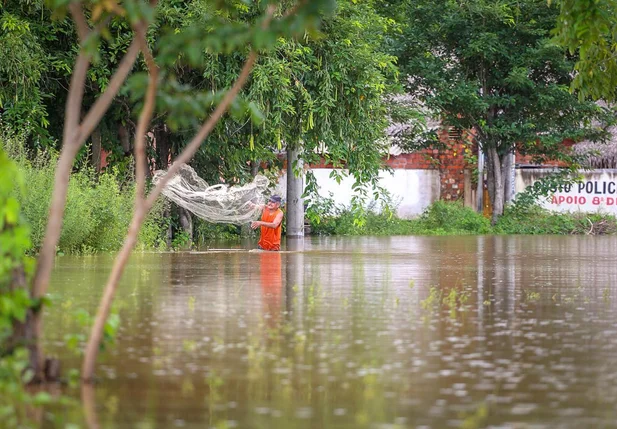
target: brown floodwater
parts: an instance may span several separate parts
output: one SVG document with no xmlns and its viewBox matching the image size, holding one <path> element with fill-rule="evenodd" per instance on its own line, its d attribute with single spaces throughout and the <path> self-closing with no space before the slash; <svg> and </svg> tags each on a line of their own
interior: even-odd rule
<svg viewBox="0 0 617 429">
<path fill-rule="evenodd" d="M 134 254 L 119 288 L 115 309 L 121 320 L 115 344 L 100 355 L 97 367 L 98 381 L 86 406 L 76 405 L 52 410 L 57 423 L 45 423 L 43 427 L 87 426 L 106 428 L 267 428 L 617 428 L 617 237 L 475 236 L 463 237 L 313 238 L 286 243 L 293 252 L 269 253 L 230 252 Z M 94 314 L 113 260 L 111 256 L 58 257 L 50 290 L 56 299 L 45 320 L 46 350 L 64 360 L 64 371 L 79 367 L 79 357 L 66 346 L 65 335 L 84 331 L 76 314 L 82 309 Z M 79 398 L 79 390 L 67 389 L 65 394 Z"/>
</svg>

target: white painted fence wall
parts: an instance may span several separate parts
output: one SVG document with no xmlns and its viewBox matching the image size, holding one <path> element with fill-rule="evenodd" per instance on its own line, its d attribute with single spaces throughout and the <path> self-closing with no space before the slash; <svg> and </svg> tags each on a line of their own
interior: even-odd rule
<svg viewBox="0 0 617 429">
<path fill-rule="evenodd" d="M 559 190 L 541 202 L 542 206 L 552 211 L 565 212 L 599 212 L 617 214 L 617 169 L 605 169 L 603 170 L 594 170 L 583 172 L 584 180 L 578 184 Z M 532 185 L 538 180 L 554 171 L 553 169 L 517 169 L 515 187 L 517 193 L 524 191 L 526 187 Z"/>
<path fill-rule="evenodd" d="M 384 172 L 380 173 L 380 183 L 393 197 L 394 202 L 398 203 L 397 215 L 402 218 L 411 218 L 419 215 L 431 204 L 439 199 L 440 191 L 440 178 L 438 170 L 422 170 L 400 169 L 392 173 Z M 330 197 L 330 193 L 336 204 L 346 206 L 350 205 L 353 194 L 352 186 L 354 182 L 354 177 L 344 177 L 340 184 L 333 178 L 329 177 L 333 169 L 323 168 L 311 170 L 315 177 L 319 188 L 319 194 L 323 197 Z M 285 196 L 286 173 L 280 179 L 276 191 Z"/>
</svg>

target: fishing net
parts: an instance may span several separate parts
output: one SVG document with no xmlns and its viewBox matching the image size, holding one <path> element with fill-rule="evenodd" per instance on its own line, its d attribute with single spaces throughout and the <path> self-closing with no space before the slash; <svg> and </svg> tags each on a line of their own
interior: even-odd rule
<svg viewBox="0 0 617 429">
<path fill-rule="evenodd" d="M 241 186 L 231 186 L 223 184 L 210 185 L 197 175 L 195 171 L 188 165 L 183 165 L 177 174 L 169 180 L 162 192 L 168 198 L 180 206 L 188 210 L 197 216 L 209 222 L 218 223 L 242 224 L 255 219 L 261 210 L 259 205 L 265 203 L 265 193 L 270 182 L 265 176 L 257 175 L 251 183 Z M 154 172 L 153 183 L 157 184 L 167 172 L 161 170 Z"/>
</svg>

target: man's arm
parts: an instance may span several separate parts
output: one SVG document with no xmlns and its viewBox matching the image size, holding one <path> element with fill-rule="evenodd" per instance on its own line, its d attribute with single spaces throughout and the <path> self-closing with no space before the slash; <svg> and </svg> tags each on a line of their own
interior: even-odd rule
<svg viewBox="0 0 617 429">
<path fill-rule="evenodd" d="M 283 217 L 283 213 L 281 212 L 280 211 L 272 222 L 256 221 L 255 221 L 251 223 L 251 227 L 254 229 L 260 226 L 262 226 L 270 228 L 276 228 L 281 224 Z"/>
<path fill-rule="evenodd" d="M 265 204 L 256 204 L 250 201 L 248 203 L 249 208 L 254 209 L 254 208 L 258 208 L 259 210 L 263 210 L 265 208 Z"/>
</svg>

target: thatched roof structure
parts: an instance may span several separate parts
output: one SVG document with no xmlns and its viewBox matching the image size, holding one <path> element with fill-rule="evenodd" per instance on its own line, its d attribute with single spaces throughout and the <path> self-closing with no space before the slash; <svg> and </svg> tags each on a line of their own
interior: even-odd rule
<svg viewBox="0 0 617 429">
<path fill-rule="evenodd" d="M 389 118 L 389 124 L 385 131 L 387 144 L 389 147 L 389 154 L 395 156 L 408 151 L 413 147 L 420 144 L 425 139 L 426 134 L 434 131 L 440 128 L 441 122 L 434 118 L 434 113 L 429 110 L 418 98 L 410 94 L 389 95 L 386 101 L 388 102 L 393 110 L 399 109 L 400 110 L 414 111 L 415 115 L 403 121 L 393 119 L 391 115 Z"/>
<path fill-rule="evenodd" d="M 574 152 L 583 157 L 583 165 L 586 167 L 598 169 L 612 169 L 617 168 L 617 129 L 615 130 L 611 130 L 611 137 L 609 141 L 605 142 L 597 142 L 585 141 L 575 144 L 573 147 Z"/>
</svg>

